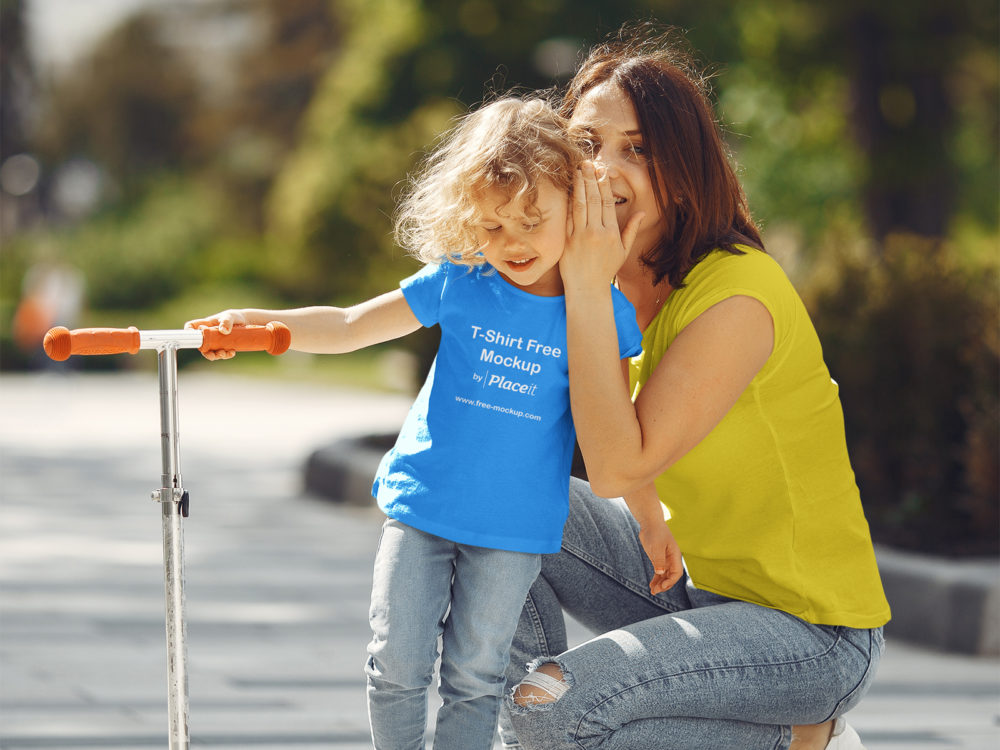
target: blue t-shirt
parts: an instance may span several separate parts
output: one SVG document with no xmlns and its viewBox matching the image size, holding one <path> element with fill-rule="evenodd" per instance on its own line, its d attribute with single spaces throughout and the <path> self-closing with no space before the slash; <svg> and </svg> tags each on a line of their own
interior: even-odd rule
<svg viewBox="0 0 1000 750">
<path fill-rule="evenodd" d="M 513 551 L 547 553 L 558 551 L 568 510 L 568 488 L 575 434 L 570 408 L 566 344 L 565 298 L 533 295 L 514 286 L 488 265 L 474 268 L 447 263 L 430 265 L 400 283 L 413 314 L 425 328 L 440 323 L 441 339 L 436 359 L 392 449 L 382 459 L 372 489 L 381 509 L 389 516 L 418 529 L 459 543 Z M 641 336 L 632 306 L 619 291 L 613 291 L 621 357 L 631 357 L 641 352 Z"/>
</svg>

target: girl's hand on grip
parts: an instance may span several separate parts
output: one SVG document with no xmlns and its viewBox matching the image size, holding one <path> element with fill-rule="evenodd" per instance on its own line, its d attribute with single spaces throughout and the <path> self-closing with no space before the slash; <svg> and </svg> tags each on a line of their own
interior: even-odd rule
<svg viewBox="0 0 1000 750">
<path fill-rule="evenodd" d="M 238 310 L 227 310 L 208 317 L 186 321 L 184 328 L 200 330 L 216 327 L 224 334 L 230 334 L 235 326 L 242 326 L 248 324 L 246 316 Z M 212 350 L 202 352 L 203 356 L 210 361 L 231 359 L 236 355 L 236 350 Z"/>
</svg>

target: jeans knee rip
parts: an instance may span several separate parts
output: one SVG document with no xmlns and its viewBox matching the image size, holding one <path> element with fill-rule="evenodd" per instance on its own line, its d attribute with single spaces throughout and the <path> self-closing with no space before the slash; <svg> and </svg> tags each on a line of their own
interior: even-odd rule
<svg viewBox="0 0 1000 750">
<path fill-rule="evenodd" d="M 510 710 L 515 713 L 521 713 L 529 711 L 548 710 L 569 690 L 573 683 L 572 676 L 562 664 L 549 658 L 540 658 L 528 665 L 528 675 L 516 686 L 512 689 L 508 702 Z M 552 665 L 560 671 L 561 676 L 556 678 L 537 670 L 541 665 Z M 532 692 L 522 691 L 522 687 L 528 687 Z"/>
</svg>

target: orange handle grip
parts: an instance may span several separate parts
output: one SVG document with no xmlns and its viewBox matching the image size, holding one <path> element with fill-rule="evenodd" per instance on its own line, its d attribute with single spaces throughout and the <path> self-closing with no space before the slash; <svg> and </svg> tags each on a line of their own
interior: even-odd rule
<svg viewBox="0 0 1000 750">
<path fill-rule="evenodd" d="M 73 355 L 99 355 L 124 353 L 135 354 L 140 349 L 140 332 L 135 326 L 126 329 L 104 328 L 96 328 L 78 329 L 71 331 L 64 327 L 55 327 L 47 332 L 43 341 L 44 350 L 49 357 L 56 361 L 62 361 Z"/>
<path fill-rule="evenodd" d="M 289 347 L 291 339 L 290 330 L 282 323 L 273 321 L 264 326 L 237 326 L 228 334 L 224 334 L 217 328 L 202 329 L 203 341 L 200 351 L 205 352 L 216 350 L 255 351 L 265 351 L 273 355 L 283 354 Z"/>
</svg>

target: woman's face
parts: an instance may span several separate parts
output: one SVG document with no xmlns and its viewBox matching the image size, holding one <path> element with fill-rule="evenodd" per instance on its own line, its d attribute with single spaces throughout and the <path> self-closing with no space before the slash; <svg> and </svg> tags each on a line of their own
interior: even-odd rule
<svg viewBox="0 0 1000 750">
<path fill-rule="evenodd" d="M 664 219 L 650 179 L 645 143 L 632 102 L 616 83 L 608 81 L 593 88 L 578 101 L 571 119 L 572 125 L 587 130 L 596 144 L 595 163 L 607 168 L 616 202 L 616 214 L 619 228 L 623 230 L 632 215 L 644 211 L 645 216 L 631 252 L 633 258 L 641 256 L 654 247 L 663 235 Z"/>
</svg>

